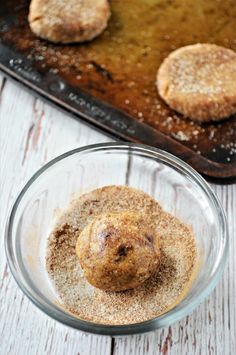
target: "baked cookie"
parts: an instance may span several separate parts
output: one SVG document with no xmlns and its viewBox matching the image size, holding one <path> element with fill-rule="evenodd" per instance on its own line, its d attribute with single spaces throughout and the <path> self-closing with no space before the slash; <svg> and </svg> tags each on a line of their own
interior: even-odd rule
<svg viewBox="0 0 236 355">
<path fill-rule="evenodd" d="M 32 0 L 31 4 L 30 4 L 29 17 L 28 17 L 31 30 L 38 36 L 55 43 L 63 43 L 82 42 L 91 40 L 103 32 L 107 25 L 108 20 L 110 16 L 110 8 L 108 0 Z"/>
<path fill-rule="evenodd" d="M 157 75 L 157 86 L 160 95 L 167 104 L 173 109 L 179 112 L 185 116 L 195 121 L 205 122 L 210 121 L 217 121 L 228 117 L 236 112 L 236 53 L 229 49 L 212 44 L 196 44 L 180 48 L 174 51 L 164 60 L 159 69 Z"/>
</svg>

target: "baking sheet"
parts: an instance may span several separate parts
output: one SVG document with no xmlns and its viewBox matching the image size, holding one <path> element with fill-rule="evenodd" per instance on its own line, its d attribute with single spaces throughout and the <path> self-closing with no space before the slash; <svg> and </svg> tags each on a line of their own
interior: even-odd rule
<svg viewBox="0 0 236 355">
<path fill-rule="evenodd" d="M 107 30 L 93 42 L 80 45 L 54 45 L 36 38 L 30 31 L 27 20 L 29 1 L 20 1 L 12 0 L 0 5 L 0 68 L 9 75 L 71 114 L 123 139 L 149 144 L 167 150 L 188 162 L 201 173 L 214 177 L 236 177 L 236 115 L 220 123 L 208 124 L 200 124 L 184 119 L 177 113 L 169 109 L 158 96 L 155 84 L 157 70 L 164 57 L 175 48 L 192 43 L 207 42 L 219 44 L 236 50 L 236 7 L 234 1 L 189 1 L 131 0 L 127 1 L 111 0 L 112 14 Z"/>
</svg>

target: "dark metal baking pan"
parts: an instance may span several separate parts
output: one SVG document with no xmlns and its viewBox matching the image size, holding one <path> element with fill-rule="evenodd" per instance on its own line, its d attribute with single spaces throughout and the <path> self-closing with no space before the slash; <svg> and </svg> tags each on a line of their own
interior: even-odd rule
<svg viewBox="0 0 236 355">
<path fill-rule="evenodd" d="M 120 0 L 112 0 L 112 16 L 107 30 L 95 41 L 81 45 L 54 45 L 36 38 L 29 29 L 27 18 L 29 2 L 12 0 L 0 5 L 0 68 L 3 72 L 75 117 L 121 139 L 148 144 L 168 151 L 180 157 L 206 176 L 220 178 L 231 178 L 236 176 L 236 115 L 220 123 L 200 124 L 184 119 L 180 115 L 168 108 L 158 96 L 155 85 L 156 72 L 162 60 L 171 50 L 186 44 L 200 42 L 210 42 L 219 44 L 236 50 L 236 8 L 233 1 L 218 2 L 213 0 L 207 2 L 190 0 L 167 1 L 153 0 L 138 1 L 130 0 L 125 4 Z"/>
</svg>

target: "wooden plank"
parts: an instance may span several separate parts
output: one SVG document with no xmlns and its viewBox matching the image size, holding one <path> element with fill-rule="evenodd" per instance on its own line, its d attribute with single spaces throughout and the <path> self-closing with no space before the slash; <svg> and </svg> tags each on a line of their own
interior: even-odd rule
<svg viewBox="0 0 236 355">
<path fill-rule="evenodd" d="M 236 284 L 236 266 L 235 257 L 236 247 L 234 237 L 236 233 L 236 186 L 231 186 L 211 185 L 223 204 L 227 215 L 230 229 L 230 256 L 228 265 L 220 282 L 209 298 L 204 302 L 190 315 L 181 321 L 168 328 L 147 334 L 129 337 L 115 338 L 112 343 L 110 337 L 93 336 L 70 329 L 52 320 L 46 316 L 35 307 L 23 295 L 10 275 L 6 263 L 3 247 L 3 237 L 0 238 L 0 275 L 1 279 L 0 290 L 0 332 L 1 340 L 0 355 L 31 354 L 78 354 L 82 355 L 93 354 L 109 355 L 112 350 L 115 355 L 135 354 L 172 354 L 176 355 L 193 354 L 218 354 L 230 355 L 236 353 L 235 336 L 236 310 L 235 306 Z M 5 83 L 0 75 L 0 122 L 1 193 L 0 197 L 1 219 L 1 236 L 3 236 L 6 217 L 11 206 L 16 196 L 24 184 L 39 167 L 56 156 L 68 150 L 87 144 L 109 141 L 107 137 L 71 119 L 27 93 L 7 80 Z"/>
<path fill-rule="evenodd" d="M 61 153 L 80 146 L 109 140 L 108 138 L 83 125 L 79 124 L 30 95 L 11 82 L 7 81 L 1 93 L 0 113 L 1 169 L 1 236 L 3 236 L 6 217 L 11 205 L 22 187 L 34 172 L 45 163 Z M 1 279 L 0 310 L 1 317 L 0 326 L 1 345 L 0 350 L 0 355 L 51 354 L 102 354 L 110 354 L 111 338 L 85 334 L 66 327 L 50 319 L 36 308 L 22 293 L 9 273 L 6 263 L 2 237 L 0 243 L 0 275 Z M 4 83 L 1 76 L 0 87 Z"/>
<path fill-rule="evenodd" d="M 205 355 L 218 354 L 233 355 L 236 351 L 236 347 L 235 336 L 231 336 L 236 333 L 236 310 L 235 306 L 236 298 L 236 266 L 235 255 L 236 245 L 234 237 L 236 233 L 236 185 L 212 185 L 212 187 L 222 203 L 228 219 L 230 236 L 230 245 L 229 262 L 219 283 L 210 296 L 190 315 L 166 329 L 162 329 L 152 333 L 123 338 L 117 338 L 115 342 L 114 355 L 143 354 L 184 355 L 201 354 Z"/>
</svg>

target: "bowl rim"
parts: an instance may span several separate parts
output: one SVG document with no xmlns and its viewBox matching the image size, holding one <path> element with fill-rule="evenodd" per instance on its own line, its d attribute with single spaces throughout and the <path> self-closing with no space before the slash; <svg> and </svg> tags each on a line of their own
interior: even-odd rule
<svg viewBox="0 0 236 355">
<path fill-rule="evenodd" d="M 35 306 L 45 313 L 50 317 L 59 322 L 75 329 L 94 334 L 119 336 L 117 335 L 128 335 L 148 332 L 163 327 L 168 326 L 192 312 L 210 293 L 214 289 L 222 274 L 228 257 L 229 235 L 228 227 L 224 211 L 219 200 L 209 185 L 201 175 L 185 162 L 171 154 L 163 150 L 146 145 L 133 143 L 112 142 L 101 143 L 80 147 L 66 152 L 56 157 L 36 171 L 24 186 L 18 195 L 14 202 L 7 219 L 4 240 L 6 257 L 11 272 L 16 282 L 21 290 Z M 18 273 L 16 266 L 17 256 L 13 253 L 12 240 L 12 229 L 16 212 L 19 205 L 23 197 L 32 184 L 46 171 L 55 164 L 72 155 L 85 152 L 89 153 L 100 150 L 117 149 L 122 150 L 127 149 L 127 153 L 135 150 L 148 153 L 159 158 L 164 164 L 169 163 L 168 166 L 180 168 L 189 177 L 201 188 L 211 203 L 216 209 L 218 218 L 221 222 L 221 234 L 224 238 L 222 255 L 215 268 L 209 284 L 201 291 L 199 295 L 186 305 L 179 309 L 173 308 L 167 312 L 160 316 L 143 322 L 126 325 L 111 325 L 95 323 L 83 320 L 66 313 L 54 304 L 50 302 L 44 303 L 37 298 L 32 291 L 25 280 L 25 277 Z"/>
</svg>

